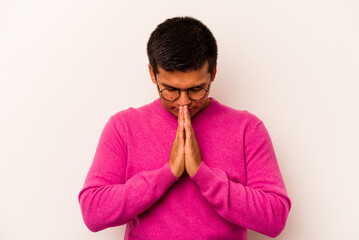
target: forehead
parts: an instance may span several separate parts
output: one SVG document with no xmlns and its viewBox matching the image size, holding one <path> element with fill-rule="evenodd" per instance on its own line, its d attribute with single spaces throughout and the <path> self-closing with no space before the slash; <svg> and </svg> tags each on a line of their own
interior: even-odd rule
<svg viewBox="0 0 359 240">
<path fill-rule="evenodd" d="M 175 71 L 169 72 L 164 70 L 163 68 L 159 67 L 158 68 L 159 73 L 157 74 L 157 78 L 158 82 L 164 86 L 169 87 L 184 89 L 198 86 L 202 86 L 207 85 L 210 79 L 210 73 L 208 73 L 208 69 L 207 62 L 200 70 L 188 71 L 189 72 Z"/>
<path fill-rule="evenodd" d="M 178 73 L 192 73 L 197 72 L 199 74 L 204 74 L 209 72 L 209 68 L 208 61 L 205 61 L 201 69 L 198 70 L 184 71 L 167 71 L 161 67 L 157 64 L 157 67 L 156 65 L 158 72 L 159 70 L 159 74 L 165 75 L 163 74 Z"/>
</svg>

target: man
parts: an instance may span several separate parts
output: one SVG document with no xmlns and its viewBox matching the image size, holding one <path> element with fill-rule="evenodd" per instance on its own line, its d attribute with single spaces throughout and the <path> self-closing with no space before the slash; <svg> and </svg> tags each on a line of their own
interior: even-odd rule
<svg viewBox="0 0 359 240">
<path fill-rule="evenodd" d="M 87 227 L 94 232 L 107 228 L 126 224 L 125 239 L 247 239 L 247 228 L 272 237 L 278 236 L 284 228 L 291 206 L 291 202 L 287 194 L 269 135 L 263 123 L 259 118 L 245 110 L 238 110 L 225 106 L 209 95 L 211 85 L 215 78 L 217 67 L 217 46 L 216 41 L 209 29 L 201 22 L 191 17 L 175 17 L 160 24 L 152 33 L 148 42 L 147 49 L 150 76 L 158 91 L 160 97 L 151 103 L 138 108 L 129 108 L 112 115 L 103 129 L 94 158 L 83 187 L 78 197 L 84 221 Z"/>
</svg>

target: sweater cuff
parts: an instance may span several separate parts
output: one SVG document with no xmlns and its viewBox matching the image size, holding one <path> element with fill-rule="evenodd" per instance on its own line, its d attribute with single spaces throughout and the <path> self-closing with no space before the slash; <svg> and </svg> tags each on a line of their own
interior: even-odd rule
<svg viewBox="0 0 359 240">
<path fill-rule="evenodd" d="M 162 181 L 170 183 L 171 185 L 175 182 L 179 180 L 179 178 L 178 178 L 173 174 L 168 162 L 166 162 L 166 163 L 161 169 L 162 174 L 160 175 L 163 177 Z"/>
<path fill-rule="evenodd" d="M 202 161 L 196 174 L 189 178 L 193 180 L 200 188 L 204 190 L 210 188 L 213 182 L 213 179 L 216 179 L 217 177 L 210 167 L 204 162 Z"/>
</svg>

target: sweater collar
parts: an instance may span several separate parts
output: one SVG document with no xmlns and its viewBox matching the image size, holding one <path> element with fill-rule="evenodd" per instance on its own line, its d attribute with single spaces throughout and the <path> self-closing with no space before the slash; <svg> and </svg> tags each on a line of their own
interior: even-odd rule
<svg viewBox="0 0 359 240">
<path fill-rule="evenodd" d="M 153 105 L 155 109 L 160 115 L 169 120 L 177 122 L 178 121 L 177 117 L 173 115 L 162 106 L 160 97 L 159 97 L 155 100 L 154 100 L 152 105 Z M 218 102 L 215 98 L 211 97 L 208 98 L 211 100 L 207 107 L 198 112 L 192 119 L 191 121 L 194 121 L 199 118 L 203 115 L 204 116 L 211 112 L 218 104 Z"/>
</svg>

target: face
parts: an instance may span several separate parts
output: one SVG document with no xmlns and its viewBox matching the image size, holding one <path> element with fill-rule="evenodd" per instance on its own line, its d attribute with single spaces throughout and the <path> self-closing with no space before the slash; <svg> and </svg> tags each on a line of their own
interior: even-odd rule
<svg viewBox="0 0 359 240">
<path fill-rule="evenodd" d="M 216 66 L 212 75 L 212 80 L 209 72 L 208 74 L 208 64 L 207 61 L 203 68 L 197 71 L 185 72 L 178 71 L 170 72 L 166 71 L 160 67 L 158 67 L 157 82 L 151 65 L 149 63 L 149 70 L 153 84 L 157 83 L 160 90 L 162 90 L 168 87 L 176 88 L 181 90 L 185 90 L 191 88 L 201 85 L 201 87 L 207 89 L 210 82 L 213 82 L 216 74 Z M 185 91 L 181 91 L 180 97 L 176 101 L 170 102 L 163 99 L 158 91 L 161 101 L 163 107 L 172 114 L 177 117 L 178 117 L 179 106 L 183 106 L 187 105 L 190 113 L 191 117 L 195 116 L 198 112 L 207 107 L 210 102 L 208 96 L 209 90 L 203 99 L 196 101 L 190 99 Z"/>
</svg>

